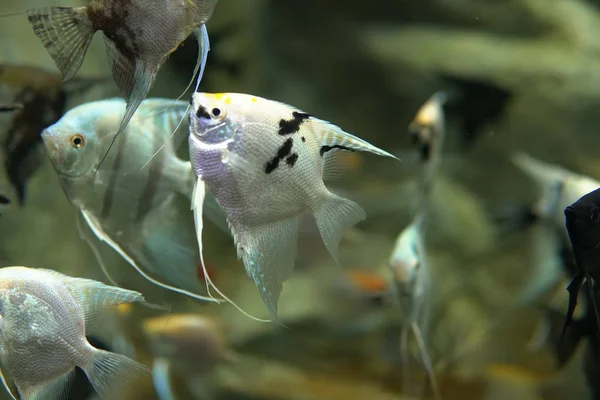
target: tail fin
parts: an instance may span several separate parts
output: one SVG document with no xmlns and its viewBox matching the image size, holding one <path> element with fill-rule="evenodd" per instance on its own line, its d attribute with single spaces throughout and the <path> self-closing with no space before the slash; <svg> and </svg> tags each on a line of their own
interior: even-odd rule
<svg viewBox="0 0 600 400">
<path fill-rule="evenodd" d="M 73 77 L 80 68 L 95 31 L 91 22 L 87 16 L 87 7 L 72 8 L 66 7 L 45 7 L 37 9 L 28 10 L 26 13 L 36 35 L 41 41 L 61 72 L 65 81 Z"/>
<path fill-rule="evenodd" d="M 115 398 L 119 398 L 127 388 L 140 374 L 149 372 L 147 368 L 141 364 L 129 358 L 122 355 L 98 349 L 94 349 L 88 364 L 82 367 L 97 393 L 104 399 Z"/>
<path fill-rule="evenodd" d="M 325 245 L 332 256 L 337 262 L 339 245 L 341 239 L 342 231 L 353 226 L 367 217 L 364 211 L 357 203 L 333 194 L 331 194 L 328 198 L 314 210 L 315 219 Z"/>
</svg>

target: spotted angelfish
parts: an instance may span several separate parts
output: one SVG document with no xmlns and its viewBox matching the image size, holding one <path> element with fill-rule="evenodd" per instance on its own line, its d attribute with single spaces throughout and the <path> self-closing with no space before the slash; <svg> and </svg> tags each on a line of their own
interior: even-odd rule
<svg viewBox="0 0 600 400">
<path fill-rule="evenodd" d="M 333 154 L 337 151 L 367 151 L 381 156 L 396 157 L 344 131 L 331 123 L 318 119 L 298 109 L 282 103 L 244 94 L 215 94 L 195 93 L 192 98 L 192 110 L 189 115 L 190 123 L 190 157 L 197 180 L 193 202 L 198 240 L 202 255 L 202 205 L 206 189 L 213 195 L 226 215 L 236 244 L 238 255 L 242 260 L 248 274 L 254 281 L 272 317 L 277 320 L 277 305 L 283 282 L 291 276 L 296 254 L 299 216 L 306 212 L 313 214 L 326 247 L 336 261 L 342 231 L 367 217 L 362 208 L 354 202 L 331 193 L 324 184 L 324 179 L 335 167 Z"/>
</svg>

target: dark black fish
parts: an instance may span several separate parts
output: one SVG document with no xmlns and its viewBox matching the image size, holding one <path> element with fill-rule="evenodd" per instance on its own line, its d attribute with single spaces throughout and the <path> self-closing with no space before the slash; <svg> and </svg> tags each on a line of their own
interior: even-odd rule
<svg viewBox="0 0 600 400">
<path fill-rule="evenodd" d="M 460 131 L 463 136 L 462 145 L 466 148 L 470 147 L 474 142 L 477 137 L 481 135 L 486 125 L 496 122 L 503 114 L 512 95 L 510 92 L 484 80 L 475 80 L 446 75 L 442 75 L 441 79 L 449 87 L 448 92 L 453 94 L 448 99 L 444 107 L 449 119 L 457 120 L 460 127 Z"/>
<path fill-rule="evenodd" d="M 6 114 L 11 119 L 3 126 L 7 131 L 3 132 L 2 147 L 5 171 L 10 182 L 16 190 L 19 204 L 23 205 L 26 197 L 26 182 L 37 170 L 45 156 L 40 134 L 46 127 L 56 122 L 64 113 L 68 95 L 79 93 L 95 84 L 106 80 L 107 78 L 75 79 L 67 84 L 63 84 L 60 75 L 36 68 L 24 66 L 2 64 L 0 68 L 0 94 L 14 96 L 6 106 Z"/>
<path fill-rule="evenodd" d="M 600 321 L 598 317 L 597 298 L 597 283 L 600 276 L 600 189 L 596 189 L 582 197 L 571 205 L 565 208 L 566 225 L 573 252 L 578 268 L 577 273 L 567 288 L 569 292 L 569 304 L 563 330 L 563 336 L 571 322 L 577 302 L 578 294 L 585 281 L 590 291 L 591 304 L 594 310 L 597 324 L 600 332 Z"/>
<path fill-rule="evenodd" d="M 122 132 L 142 101 L 147 95 L 155 80 L 159 70 L 169 56 L 190 34 L 194 33 L 202 49 L 199 53 L 196 66 L 200 71 L 199 82 L 201 78 L 208 52 L 208 35 L 204 25 L 212 15 L 218 0 L 91 0 L 87 7 L 46 7 L 28 10 L 26 13 L 35 33 L 41 41 L 61 72 L 65 80 L 71 79 L 79 70 L 94 34 L 98 31 L 102 31 L 112 69 L 114 81 L 125 97 L 127 108 L 115 138 Z"/>
<path fill-rule="evenodd" d="M 566 329 L 563 329 L 565 316 L 563 313 L 553 310 L 547 310 L 547 316 L 550 323 L 550 332 L 549 336 L 552 348 L 558 362 L 558 367 L 562 368 L 570 361 L 578 346 L 583 345 L 587 346 L 584 352 L 584 371 L 588 385 L 592 393 L 591 399 L 600 399 L 600 382 L 597 378 L 600 373 L 600 339 L 596 314 L 593 307 L 594 302 L 598 303 L 598 291 L 591 293 L 587 283 L 585 283 L 581 290 L 586 306 L 584 315 L 578 319 L 574 319 Z M 591 298 L 594 296 L 595 300 Z"/>
</svg>

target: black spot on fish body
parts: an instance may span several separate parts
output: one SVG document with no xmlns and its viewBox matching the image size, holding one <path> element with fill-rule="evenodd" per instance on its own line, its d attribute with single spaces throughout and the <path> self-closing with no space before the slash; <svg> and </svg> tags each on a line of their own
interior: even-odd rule
<svg viewBox="0 0 600 400">
<path fill-rule="evenodd" d="M 302 135 L 301 139 L 304 144 L 306 141 L 305 137 L 303 136 Z"/>
<path fill-rule="evenodd" d="M 298 132 L 303 122 L 311 117 L 311 115 L 294 111 L 292 114 L 293 119 L 289 120 L 283 119 L 279 121 L 279 128 L 278 135 L 284 136 Z"/>
<path fill-rule="evenodd" d="M 206 108 L 201 105 L 199 105 L 199 107 L 197 111 L 196 110 L 196 115 L 198 118 L 202 118 L 211 119 L 211 117 Z"/>
<path fill-rule="evenodd" d="M 282 145 L 279 149 L 275 157 L 266 163 L 265 168 L 265 173 L 270 174 L 276 169 L 277 169 L 281 161 L 290 155 L 293 145 L 293 139 L 289 137 Z"/>
<path fill-rule="evenodd" d="M 87 7 L 88 18 L 92 23 L 94 30 L 102 30 L 105 36 L 114 43 L 115 47 L 127 58 L 131 61 L 135 58 L 140 56 L 139 46 L 136 39 L 142 34 L 131 27 L 129 23 L 131 0 L 121 0 L 119 1 L 112 1 L 104 2 L 99 5 L 92 3 Z"/>
<path fill-rule="evenodd" d="M 293 153 L 293 154 L 289 156 L 286 160 L 287 165 L 291 167 L 293 167 L 297 161 L 298 159 L 298 155 L 297 153 Z"/>
<path fill-rule="evenodd" d="M 320 147 L 320 156 L 323 156 L 325 153 L 334 149 L 341 149 L 339 150 L 354 152 L 355 150 L 351 148 L 344 146 L 340 145 L 336 145 L 330 146 L 325 145 Z"/>
<path fill-rule="evenodd" d="M 0 204 L 5 205 L 10 204 L 10 200 L 6 197 L 0 194 Z"/>
</svg>

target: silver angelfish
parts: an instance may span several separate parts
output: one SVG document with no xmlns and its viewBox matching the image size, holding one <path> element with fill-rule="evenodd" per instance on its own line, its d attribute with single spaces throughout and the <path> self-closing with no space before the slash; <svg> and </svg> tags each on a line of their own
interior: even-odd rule
<svg viewBox="0 0 600 400">
<path fill-rule="evenodd" d="M 175 153 L 175 145 L 169 138 L 171 132 L 185 114 L 188 102 L 178 101 L 166 111 L 167 106 L 174 103 L 172 99 L 146 99 L 126 129 L 131 135 L 123 136 L 114 152 L 110 153 L 96 173 L 95 167 L 103 156 L 106 143 L 110 141 L 125 111 L 125 102 L 121 99 L 109 99 L 84 104 L 70 110 L 55 124 L 47 128 L 42 135 L 46 149 L 68 199 L 79 211 L 97 238 L 107 243 L 148 280 L 162 287 L 202 300 L 216 300 L 197 294 L 204 289 L 198 274 L 199 257 L 189 203 L 196 178 L 189 162 L 179 159 Z M 187 124 L 183 124 L 182 133 L 187 130 Z M 213 209 L 218 211 L 218 206 L 213 202 Z M 147 161 L 156 154 L 146 168 Z"/>
<path fill-rule="evenodd" d="M 440 165 L 445 132 L 444 115 L 443 106 L 447 98 L 445 92 L 436 92 L 419 110 L 409 126 L 409 133 L 421 154 L 421 175 L 419 179 L 418 207 L 411 223 L 399 234 L 388 263 L 397 296 L 404 318 L 400 341 L 400 350 L 403 361 L 404 385 L 408 383 L 408 373 L 409 335 L 411 331 L 416 340 L 420 355 L 436 399 L 441 398 L 432 360 L 427 349 L 426 333 L 428 329 L 432 277 L 424 242 L 425 222 L 430 206 L 430 199 L 436 175 Z"/>
<path fill-rule="evenodd" d="M 299 216 L 306 212 L 313 214 L 325 246 L 336 261 L 342 231 L 354 225 L 366 217 L 362 208 L 354 202 L 334 194 L 328 190 L 323 181 L 334 168 L 334 153 L 339 150 L 366 151 L 382 156 L 395 157 L 328 122 L 316 118 L 288 105 L 250 95 L 233 93 L 217 94 L 194 93 L 192 97 L 192 109 L 190 113 L 190 157 L 197 179 L 193 204 L 199 245 L 202 249 L 202 206 L 206 188 L 215 198 L 227 216 L 239 257 L 243 262 L 247 273 L 254 281 L 272 317 L 277 320 L 277 305 L 284 281 L 291 276 L 296 255 Z"/>
<path fill-rule="evenodd" d="M 51 400 L 64 398 L 75 373 L 75 366 L 82 369 L 102 399 L 116 398 L 138 376 L 149 371 L 141 364 L 122 355 L 94 348 L 86 339 L 86 328 L 104 309 L 124 303 L 145 301 L 140 293 L 109 286 L 93 280 L 72 277 L 50 270 L 21 267 L 7 267 L 0 269 L 0 359 L 2 366 L 2 381 L 12 397 L 24 400 Z"/>
<path fill-rule="evenodd" d="M 218 0 L 91 0 L 86 7 L 45 7 L 28 10 L 26 13 L 34 31 L 62 73 L 64 80 L 72 78 L 79 69 L 94 35 L 98 31 L 102 31 L 113 75 L 113 79 L 125 98 L 127 106 L 117 130 L 113 133 L 115 138 L 124 130 L 141 103 L 146 97 L 155 80 L 160 68 L 183 41 L 193 32 L 197 39 L 200 49 L 192 80 L 200 69 L 196 84 L 196 91 L 203 75 L 209 49 L 209 39 L 205 24 L 213 13 Z"/>
</svg>

